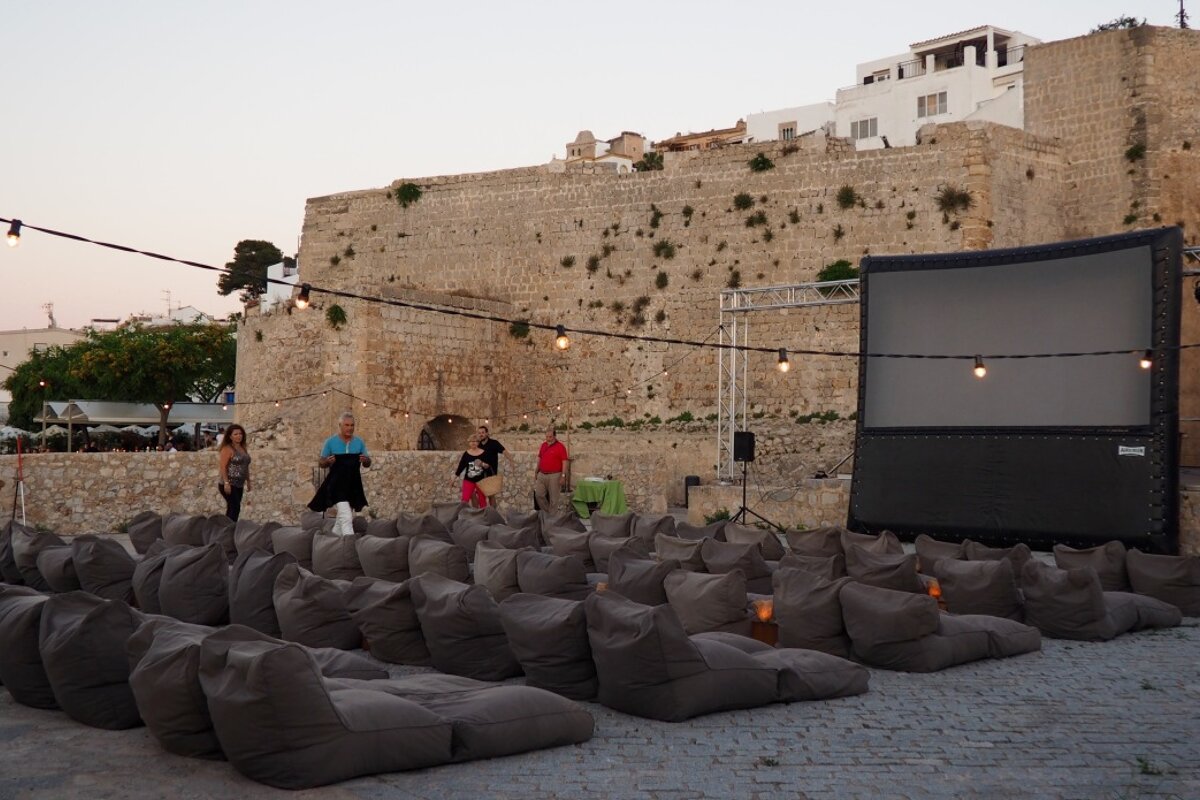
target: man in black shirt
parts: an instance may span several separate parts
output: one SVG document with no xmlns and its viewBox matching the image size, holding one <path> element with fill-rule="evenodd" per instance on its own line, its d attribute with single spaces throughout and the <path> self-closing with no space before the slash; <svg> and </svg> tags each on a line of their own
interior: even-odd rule
<svg viewBox="0 0 1200 800">
<path fill-rule="evenodd" d="M 510 467 L 514 464 L 512 457 L 508 454 L 505 447 L 498 441 L 491 438 L 488 426 L 480 425 L 477 430 L 479 441 L 479 447 L 484 450 L 484 455 L 480 458 L 491 467 L 491 474 L 499 474 L 499 457 L 502 453 Z"/>
</svg>

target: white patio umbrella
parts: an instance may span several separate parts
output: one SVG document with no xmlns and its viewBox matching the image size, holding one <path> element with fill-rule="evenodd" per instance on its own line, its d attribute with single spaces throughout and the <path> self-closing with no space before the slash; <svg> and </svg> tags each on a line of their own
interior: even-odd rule
<svg viewBox="0 0 1200 800">
<path fill-rule="evenodd" d="M 0 439 L 5 439 L 16 438 L 20 436 L 28 436 L 33 435 L 22 429 L 6 425 L 1 427 L 0 428 Z"/>
</svg>

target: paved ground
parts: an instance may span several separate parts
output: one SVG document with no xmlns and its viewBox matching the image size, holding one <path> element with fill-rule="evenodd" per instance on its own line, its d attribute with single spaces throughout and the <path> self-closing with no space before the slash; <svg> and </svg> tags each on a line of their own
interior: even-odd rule
<svg viewBox="0 0 1200 800">
<path fill-rule="evenodd" d="M 243 779 L 226 763 L 186 759 L 161 752 L 144 728 L 117 733 L 77 725 L 59 712 L 38 711 L 14 704 L 4 691 L 0 700 L 0 798 L 44 799 L 87 798 L 216 798 L 311 797 L 365 800 L 612 797 L 617 798 L 872 798 L 1065 798 L 1119 800 L 1138 798 L 1200 799 L 1200 619 L 1187 619 L 1182 629 L 1129 635 L 1101 645 L 1046 640 L 1042 653 L 970 665 L 929 676 L 872 671 L 870 693 L 857 698 L 716 714 L 678 725 L 645 721 L 589 705 L 596 718 L 596 736 L 586 744 L 519 756 L 368 778 L 310 792 L 284 793 Z"/>
</svg>

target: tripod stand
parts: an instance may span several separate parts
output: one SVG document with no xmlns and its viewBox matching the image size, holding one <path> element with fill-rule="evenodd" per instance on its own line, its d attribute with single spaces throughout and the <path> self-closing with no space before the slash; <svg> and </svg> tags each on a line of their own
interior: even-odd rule
<svg viewBox="0 0 1200 800">
<path fill-rule="evenodd" d="M 747 488 L 748 484 L 747 475 L 747 468 L 748 460 L 742 460 L 742 465 L 743 475 L 741 504 L 737 511 L 731 516 L 730 521 L 744 525 L 748 517 L 753 517 L 771 527 L 783 531 L 782 527 L 747 507 Z"/>
</svg>

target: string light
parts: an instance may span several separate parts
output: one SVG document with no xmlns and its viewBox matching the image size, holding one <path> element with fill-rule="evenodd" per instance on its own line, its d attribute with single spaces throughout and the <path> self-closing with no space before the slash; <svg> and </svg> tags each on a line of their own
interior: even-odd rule
<svg viewBox="0 0 1200 800">
<path fill-rule="evenodd" d="M 222 411 L 228 411 L 228 406 L 227 404 L 223 404 L 222 407 Z"/>
<path fill-rule="evenodd" d="M 367 406 L 367 402 L 366 400 L 362 400 L 361 402 L 361 406 L 364 408 L 368 407 Z"/>
<path fill-rule="evenodd" d="M 555 346 L 558 350 L 563 351 L 567 350 L 570 346 L 570 340 L 566 333 L 564 325 L 557 325 L 555 329 L 556 333 L 555 342 Z"/>
<path fill-rule="evenodd" d="M 20 231 L 23 223 L 18 219 L 14 219 L 11 223 L 7 235 L 7 242 L 9 247 L 17 247 L 20 243 Z"/>
<path fill-rule="evenodd" d="M 163 404 L 163 406 L 164 410 L 168 410 L 170 409 L 172 405 L 169 401 Z"/>
<path fill-rule="evenodd" d="M 281 407 L 279 406 L 281 405 L 279 400 L 277 400 L 274 402 L 274 406 L 277 408 Z"/>
<path fill-rule="evenodd" d="M 308 308 L 310 304 L 310 294 L 311 286 L 307 283 L 303 283 L 295 302 L 296 307 L 302 310 Z"/>
<path fill-rule="evenodd" d="M 1152 355 L 1152 350 L 1147 349 L 1142 356 L 1139 362 L 1140 369 L 1148 370 L 1153 366 Z"/>
<path fill-rule="evenodd" d="M 987 370 L 983 362 L 982 356 L 976 354 L 975 359 L 975 365 L 973 371 L 975 377 L 982 378 L 986 376 Z"/>
<path fill-rule="evenodd" d="M 778 355 L 777 368 L 782 373 L 787 373 L 790 368 L 790 363 L 788 357 L 787 350 L 783 348 L 779 348 Z"/>
</svg>

